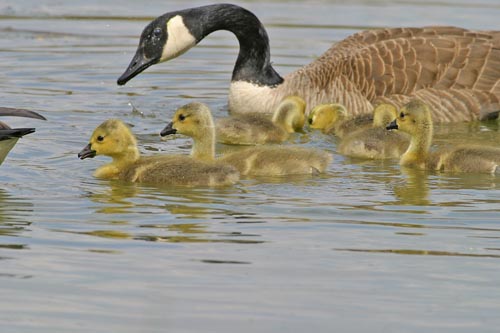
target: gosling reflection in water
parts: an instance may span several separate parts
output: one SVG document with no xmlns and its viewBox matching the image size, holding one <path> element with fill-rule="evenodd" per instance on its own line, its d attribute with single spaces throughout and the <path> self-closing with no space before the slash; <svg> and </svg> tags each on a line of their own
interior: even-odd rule
<svg viewBox="0 0 500 333">
<path fill-rule="evenodd" d="M 404 180 L 402 184 L 398 184 L 393 187 L 394 194 L 397 199 L 400 200 L 400 204 L 407 205 L 425 206 L 431 204 L 429 197 L 429 171 L 402 167 L 401 171 L 404 176 Z"/>
<path fill-rule="evenodd" d="M 94 202 L 99 204 L 95 210 L 96 213 L 107 214 L 121 214 L 135 212 L 143 212 L 144 207 L 147 206 L 149 212 L 163 212 L 175 215 L 175 218 L 189 218 L 187 219 L 216 217 L 223 218 L 242 214 L 234 209 L 235 205 L 228 206 L 226 198 L 234 195 L 234 189 L 192 188 L 180 186 L 176 187 L 161 188 L 139 184 L 131 183 L 118 180 L 105 181 L 100 188 L 105 191 L 88 193 L 88 198 Z M 143 200 L 147 198 L 147 203 Z"/>
<path fill-rule="evenodd" d="M 115 230 L 107 230 L 103 229 L 97 230 L 76 232 L 72 231 L 58 230 L 61 232 L 65 232 L 111 239 L 127 239 L 147 241 L 158 242 L 181 243 L 227 243 L 250 244 L 256 244 L 265 243 L 262 240 L 248 239 L 248 237 L 254 238 L 259 235 L 251 235 L 238 232 L 217 232 L 208 230 L 208 225 L 189 223 L 188 224 L 142 225 L 137 226 L 143 230 L 136 234 Z M 155 230 L 155 233 L 145 234 L 143 229 Z M 158 235 L 158 230 L 167 232 L 167 235 Z"/>
</svg>

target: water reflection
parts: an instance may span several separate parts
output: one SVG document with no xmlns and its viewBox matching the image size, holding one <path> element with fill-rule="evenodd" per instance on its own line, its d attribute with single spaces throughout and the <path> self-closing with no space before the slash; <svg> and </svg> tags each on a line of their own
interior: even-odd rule
<svg viewBox="0 0 500 333">
<path fill-rule="evenodd" d="M 220 243 L 258 244 L 265 242 L 258 239 L 259 235 L 253 234 L 247 234 L 237 231 L 211 231 L 211 225 L 203 221 L 217 219 L 229 219 L 233 220 L 246 217 L 247 214 L 228 208 L 226 198 L 234 196 L 235 191 L 239 194 L 239 189 L 190 188 L 186 187 L 151 187 L 143 185 L 118 181 L 102 181 L 105 187 L 101 187 L 97 193 L 89 191 L 86 195 L 89 199 L 98 204 L 95 208 L 95 213 L 109 215 L 103 218 L 108 228 L 103 228 L 81 231 L 63 230 L 59 229 L 55 231 L 119 240 L 137 240 L 158 242 L 183 243 L 205 243 L 209 242 Z M 141 218 L 136 221 L 128 219 L 120 219 L 123 214 L 140 213 Z M 179 219 L 191 221 L 188 223 L 175 223 Z M 147 223 L 149 216 L 154 223 Z M 193 223 L 194 220 L 200 220 L 200 223 Z M 96 221 L 101 220 L 97 216 Z"/>
<path fill-rule="evenodd" d="M 233 189 L 194 188 L 178 186 L 160 187 L 150 187 L 146 185 L 117 181 L 110 181 L 107 188 L 102 192 L 88 194 L 89 199 L 99 204 L 95 211 L 96 213 L 107 214 L 120 214 L 140 211 L 144 213 L 154 214 L 157 213 L 169 213 L 179 218 L 193 219 L 202 218 L 219 214 L 222 215 L 231 215 L 237 213 L 220 206 L 225 203 L 224 197 L 234 192 Z"/>
<path fill-rule="evenodd" d="M 18 236 L 25 231 L 27 231 L 31 223 L 27 218 L 33 211 L 33 204 L 25 199 L 16 198 L 10 195 L 7 191 L 0 189 L 0 236 Z"/>
<path fill-rule="evenodd" d="M 135 185 L 117 181 L 109 181 L 109 187 L 104 192 L 90 193 L 87 195 L 92 201 L 100 204 L 95 212 L 105 214 L 116 214 L 125 213 L 135 206 L 133 202 L 126 200 L 136 196 L 138 191 Z"/>
<path fill-rule="evenodd" d="M 399 200 L 396 204 L 423 206 L 429 205 L 432 203 L 429 199 L 429 175 L 428 171 L 408 168 L 401 168 L 401 172 L 403 175 L 403 180 L 394 185 L 393 189 L 395 197 Z"/>
<path fill-rule="evenodd" d="M 209 231 L 209 226 L 204 224 L 196 224 L 191 223 L 187 224 L 143 225 L 136 226 L 142 229 L 129 232 L 118 230 L 106 229 L 102 229 L 86 231 L 72 231 L 59 229 L 51 231 L 75 234 L 93 236 L 103 238 L 119 240 L 124 240 L 128 239 L 152 242 L 187 243 L 224 243 L 247 244 L 260 244 L 265 242 L 263 240 L 253 239 L 261 236 L 254 234 L 245 234 L 237 231 L 231 232 L 225 231 L 219 232 L 213 231 Z M 149 233 L 144 233 L 144 229 L 148 229 L 153 230 Z"/>
<path fill-rule="evenodd" d="M 334 249 L 337 251 L 361 252 L 372 253 L 385 253 L 405 255 L 435 256 L 449 256 L 466 257 L 489 258 L 500 258 L 500 255 L 490 254 L 465 253 L 455 252 L 440 251 L 430 250 L 403 249 L 355 249 Z"/>
</svg>

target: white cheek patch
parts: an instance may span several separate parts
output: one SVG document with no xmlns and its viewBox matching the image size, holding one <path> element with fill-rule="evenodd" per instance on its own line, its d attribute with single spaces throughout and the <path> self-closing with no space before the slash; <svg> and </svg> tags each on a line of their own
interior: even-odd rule
<svg viewBox="0 0 500 333">
<path fill-rule="evenodd" d="M 167 23 L 167 28 L 168 38 L 166 44 L 163 49 L 162 55 L 160 59 L 160 62 L 169 60 L 177 57 L 184 53 L 191 48 L 196 44 L 196 39 L 189 31 L 185 25 L 181 16 L 177 15 L 169 20 Z"/>
</svg>

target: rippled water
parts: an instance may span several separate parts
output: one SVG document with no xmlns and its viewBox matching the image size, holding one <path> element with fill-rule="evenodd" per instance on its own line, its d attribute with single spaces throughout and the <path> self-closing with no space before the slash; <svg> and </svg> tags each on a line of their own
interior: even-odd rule
<svg viewBox="0 0 500 333">
<path fill-rule="evenodd" d="M 327 174 L 316 177 L 246 179 L 231 188 L 211 189 L 161 188 L 97 180 L 90 175 L 106 158 L 79 161 L 75 155 L 86 143 L 94 127 L 107 118 L 117 117 L 134 126 L 144 153 L 189 151 L 190 143 L 185 137 L 161 142 L 157 134 L 177 107 L 195 99 L 209 104 L 219 117 L 225 114 L 228 84 L 237 52 L 237 41 L 229 32 L 216 32 L 181 58 L 151 68 L 122 88 L 114 83 L 132 58 L 141 30 L 150 19 L 169 10 L 205 4 L 197 1 L 123 1 L 119 5 L 112 1 L 4 1 L 0 3 L 1 105 L 39 110 L 50 120 L 8 119 L 11 126 L 37 126 L 37 132 L 22 139 L 0 168 L 0 324 L 3 332 L 363 332 L 497 332 L 499 324 L 500 294 L 500 179 L 487 175 L 464 175 L 401 171 L 397 163 L 354 160 L 336 154 L 336 140 L 317 132 L 295 136 L 295 143 L 324 148 L 334 153 L 335 159 Z M 257 14 L 266 25 L 272 42 L 272 59 L 283 75 L 311 61 L 334 42 L 366 27 L 439 24 L 498 30 L 499 4 L 495 1 L 353 1 L 239 1 Z M 441 128 L 435 142 L 475 141 L 492 145 L 499 143 L 498 123 L 456 125 Z"/>
</svg>

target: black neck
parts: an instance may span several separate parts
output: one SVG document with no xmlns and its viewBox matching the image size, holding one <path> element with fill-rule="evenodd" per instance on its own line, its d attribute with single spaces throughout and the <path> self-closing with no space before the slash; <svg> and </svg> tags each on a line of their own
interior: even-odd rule
<svg viewBox="0 0 500 333">
<path fill-rule="evenodd" d="M 226 30 L 235 34 L 239 42 L 240 48 L 238 57 L 233 72 L 232 81 L 243 81 L 255 83 L 261 85 L 273 86 L 282 83 L 283 79 L 273 68 L 270 61 L 270 54 L 269 39 L 265 28 L 254 14 L 247 10 L 238 6 L 229 4 L 218 4 L 190 9 L 183 13 L 184 22 L 191 32 L 197 39 L 198 42 L 211 33 L 218 30 Z"/>
</svg>

